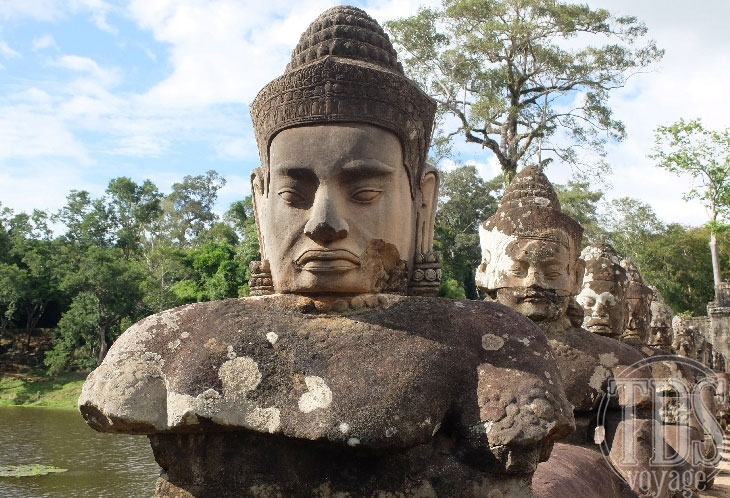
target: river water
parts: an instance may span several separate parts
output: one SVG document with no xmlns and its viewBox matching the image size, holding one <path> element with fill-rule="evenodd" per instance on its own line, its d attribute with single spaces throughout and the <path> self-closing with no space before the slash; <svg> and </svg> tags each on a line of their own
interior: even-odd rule
<svg viewBox="0 0 730 498">
<path fill-rule="evenodd" d="M 40 408 L 0 407 L 0 466 L 26 464 L 41 464 L 68 469 L 68 472 L 31 477 L 0 477 L 0 498 L 72 497 L 151 497 L 154 492 L 154 482 L 160 470 L 155 461 L 147 438 L 143 436 L 101 434 L 94 431 L 87 426 L 78 412 L 71 410 L 56 410 Z"/>
</svg>

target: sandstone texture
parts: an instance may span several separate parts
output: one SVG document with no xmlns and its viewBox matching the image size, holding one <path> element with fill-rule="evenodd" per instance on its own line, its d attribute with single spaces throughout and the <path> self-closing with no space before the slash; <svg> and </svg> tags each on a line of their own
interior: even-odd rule
<svg viewBox="0 0 730 498">
<path fill-rule="evenodd" d="M 540 329 L 523 317 L 498 304 L 376 294 L 326 302 L 298 296 L 277 295 L 193 304 L 154 315 L 129 328 L 114 344 L 102 365 L 88 377 L 78 404 L 91 427 L 107 432 L 150 434 L 156 456 L 175 486 L 197 488 L 195 496 L 214 496 L 243 482 L 252 487 L 264 482 L 276 483 L 287 497 L 298 478 L 314 486 L 330 484 L 332 489 L 353 492 L 356 478 L 345 469 L 369 469 L 373 489 L 430 486 L 447 496 L 437 476 L 462 476 L 469 485 L 491 490 L 498 478 L 485 481 L 487 473 L 529 475 L 547 457 L 554 441 L 573 430 L 571 406 L 567 403 L 553 353 Z M 343 474 L 327 472 L 327 466 L 311 465 L 312 458 L 339 463 Z M 210 462 L 226 462 L 226 476 L 215 475 Z M 369 459 L 390 463 L 372 468 L 363 463 Z M 298 465 L 275 465 L 275 460 L 298 461 Z M 509 487 L 522 480 L 518 476 L 504 485 Z"/>
</svg>

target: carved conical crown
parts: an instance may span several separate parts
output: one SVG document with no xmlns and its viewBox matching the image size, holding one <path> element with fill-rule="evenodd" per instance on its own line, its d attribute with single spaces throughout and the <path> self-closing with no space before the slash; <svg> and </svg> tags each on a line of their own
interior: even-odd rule
<svg viewBox="0 0 730 498">
<path fill-rule="evenodd" d="M 327 10 L 316 19 L 302 35 L 284 74 L 264 87 L 252 102 L 250 109 L 263 169 L 268 172 L 269 144 L 278 132 L 295 126 L 338 123 L 363 123 L 378 126 L 394 133 L 402 144 L 405 165 L 413 193 L 420 186 L 419 179 L 425 164 L 433 128 L 436 105 L 416 84 L 404 76 L 391 43 L 379 24 L 359 8 L 341 6 Z"/>
<path fill-rule="evenodd" d="M 287 67 L 286 72 L 330 55 L 371 63 L 391 71 L 403 74 L 402 66 L 397 60 L 397 55 L 387 35 L 379 24 L 361 9 L 349 6 L 337 6 L 323 12 L 307 29 L 301 36 L 300 41 L 292 52 L 291 61 Z"/>
<path fill-rule="evenodd" d="M 549 239 L 566 245 L 577 254 L 581 243 L 583 228 L 579 223 L 561 212 L 561 208 L 555 189 L 538 166 L 528 166 L 519 172 L 507 187 L 496 213 L 482 224 L 482 229 L 487 232 L 497 231 L 503 235 L 520 237 Z"/>
<path fill-rule="evenodd" d="M 501 211 L 519 208 L 533 206 L 561 211 L 561 207 L 555 191 L 548 179 L 539 167 L 534 165 L 526 167 L 519 172 L 505 190 L 500 206 Z"/>
<path fill-rule="evenodd" d="M 595 280 L 599 280 L 617 282 L 625 289 L 628 284 L 628 277 L 625 269 L 621 266 L 621 262 L 618 255 L 615 250 L 611 245 L 604 243 L 595 243 L 585 247 L 581 253 L 581 257 L 586 263 L 584 283 Z"/>
</svg>

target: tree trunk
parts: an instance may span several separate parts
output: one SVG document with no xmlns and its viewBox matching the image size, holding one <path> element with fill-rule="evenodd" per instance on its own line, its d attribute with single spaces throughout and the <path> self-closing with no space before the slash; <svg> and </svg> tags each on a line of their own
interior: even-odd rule
<svg viewBox="0 0 730 498">
<path fill-rule="evenodd" d="M 107 351 L 106 331 L 107 325 L 99 325 L 99 347 L 98 364 L 101 364 L 105 356 Z"/>
<path fill-rule="evenodd" d="M 715 233 L 711 231 L 709 244 L 711 253 L 713 272 L 714 282 L 715 286 L 721 283 L 722 279 L 720 271 L 720 267 L 719 260 L 717 252 L 716 243 L 716 237 Z"/>
<path fill-rule="evenodd" d="M 722 279 L 720 271 L 720 267 L 716 244 L 715 224 L 717 216 L 717 212 L 714 200 L 712 200 L 710 207 L 711 222 L 710 227 L 710 240 L 709 244 L 710 248 L 715 288 L 721 283 Z"/>
<path fill-rule="evenodd" d="M 27 331 L 26 342 L 24 348 L 24 353 L 28 352 L 31 337 L 33 331 L 36 327 L 45 309 L 45 304 L 37 305 L 33 308 L 32 312 L 28 315 L 26 323 L 26 333 Z"/>
</svg>

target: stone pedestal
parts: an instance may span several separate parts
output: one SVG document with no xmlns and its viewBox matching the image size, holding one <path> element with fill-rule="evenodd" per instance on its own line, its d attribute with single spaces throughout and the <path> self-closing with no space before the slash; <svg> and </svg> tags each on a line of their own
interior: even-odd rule
<svg viewBox="0 0 730 498">
<path fill-rule="evenodd" d="M 722 355 L 726 358 L 730 357 L 730 282 L 724 282 L 716 286 L 716 297 L 715 301 L 708 304 L 707 308 L 710 321 L 710 332 L 709 336 L 712 342 L 714 350 Z"/>
</svg>

